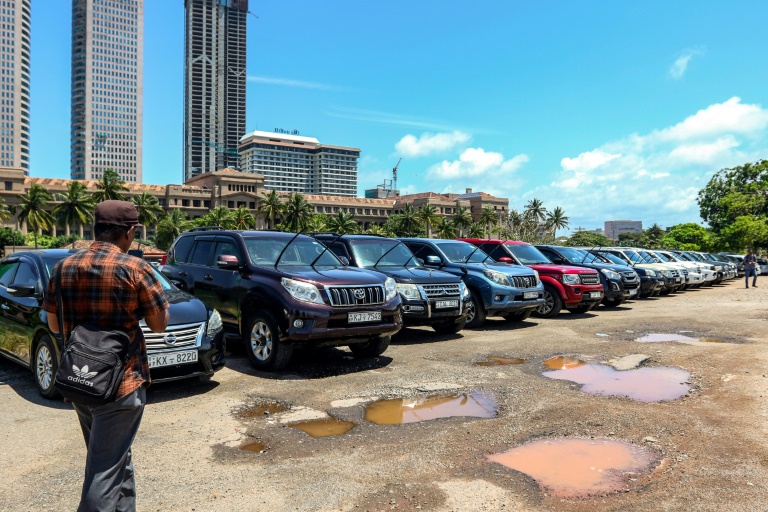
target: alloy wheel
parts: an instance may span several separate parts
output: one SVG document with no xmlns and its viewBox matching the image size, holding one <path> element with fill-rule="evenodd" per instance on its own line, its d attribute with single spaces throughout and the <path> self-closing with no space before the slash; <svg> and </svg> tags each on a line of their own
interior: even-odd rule
<svg viewBox="0 0 768 512">
<path fill-rule="evenodd" d="M 268 326 L 265 322 L 259 321 L 253 324 L 250 341 L 250 347 L 257 360 L 262 361 L 268 360 L 273 350 L 273 346 L 272 333 Z"/>
<path fill-rule="evenodd" d="M 545 289 L 544 296 L 545 302 L 537 308 L 537 312 L 545 315 L 551 312 L 554 306 L 554 298 L 550 292 Z"/>
<path fill-rule="evenodd" d="M 52 355 L 48 348 L 44 343 L 39 348 L 37 353 L 36 368 L 36 376 L 39 384 L 42 389 L 49 389 L 51 385 L 53 377 L 53 366 Z"/>
</svg>

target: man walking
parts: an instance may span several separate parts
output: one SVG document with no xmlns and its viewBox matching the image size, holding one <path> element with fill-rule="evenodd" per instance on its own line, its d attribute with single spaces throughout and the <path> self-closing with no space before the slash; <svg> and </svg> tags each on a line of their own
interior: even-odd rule
<svg viewBox="0 0 768 512">
<path fill-rule="evenodd" d="M 745 280 L 746 288 L 749 288 L 749 280 L 750 274 L 753 278 L 752 287 L 756 287 L 756 280 L 757 276 L 756 267 L 756 257 L 753 253 L 752 249 L 750 247 L 747 254 L 743 259 L 745 274 Z"/>
<path fill-rule="evenodd" d="M 43 307 L 48 314 L 48 325 L 53 332 L 60 332 L 56 299 L 57 283 L 60 274 L 63 330 L 62 339 L 66 339 L 78 324 L 91 323 L 124 331 L 139 348 L 128 363 L 114 402 L 96 406 L 72 403 L 79 419 L 87 449 L 84 481 L 78 511 L 136 511 L 136 496 L 134 474 L 131 456 L 131 445 L 138 430 L 146 400 L 146 387 L 150 382 L 146 344 L 138 322 L 143 318 L 151 331 L 159 333 L 164 331 L 168 320 L 168 304 L 159 281 L 147 261 L 126 254 L 140 226 L 136 208 L 129 202 L 109 200 L 98 204 L 95 211 L 95 241 L 88 249 L 63 260 L 54 267 L 47 288 Z"/>
</svg>

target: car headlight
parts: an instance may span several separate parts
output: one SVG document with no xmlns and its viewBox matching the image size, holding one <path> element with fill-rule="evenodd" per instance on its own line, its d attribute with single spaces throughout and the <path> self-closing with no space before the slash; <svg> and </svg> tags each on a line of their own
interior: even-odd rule
<svg viewBox="0 0 768 512">
<path fill-rule="evenodd" d="M 466 286 L 463 281 L 459 283 L 460 295 L 463 297 L 461 298 L 465 298 L 469 297 L 469 290 Z"/>
<path fill-rule="evenodd" d="M 510 283 L 506 276 L 502 273 L 494 270 L 487 269 L 483 270 L 483 274 L 490 280 L 495 283 L 500 285 L 510 287 Z"/>
<path fill-rule="evenodd" d="M 396 296 L 397 292 L 397 284 L 393 278 L 387 278 L 384 285 L 385 289 L 385 300 L 388 301 L 392 299 Z"/>
<path fill-rule="evenodd" d="M 606 277 L 606 278 L 614 280 L 621 280 L 621 275 L 616 272 L 609 269 L 601 269 L 601 273 L 603 273 Z"/>
<path fill-rule="evenodd" d="M 700 267 L 696 267 L 696 273 L 701 273 L 701 269 Z"/>
<path fill-rule="evenodd" d="M 664 270 L 660 272 L 664 277 L 671 278 L 673 277 L 673 273 L 671 271 L 667 270 Z"/>
<path fill-rule="evenodd" d="M 716 271 L 716 267 L 714 266 L 710 266 L 710 270 L 715 271 Z"/>
<path fill-rule="evenodd" d="M 649 277 L 656 277 L 657 275 L 656 271 L 648 269 L 645 269 L 645 275 Z"/>
<path fill-rule="evenodd" d="M 563 274 L 563 282 L 567 284 L 578 284 L 581 282 L 580 277 L 578 274 Z"/>
<path fill-rule="evenodd" d="M 417 285 L 413 284 L 409 284 L 397 283 L 396 286 L 397 290 L 404 298 L 413 300 L 420 299 L 421 295 Z"/>
<path fill-rule="evenodd" d="M 208 319 L 206 334 L 209 338 L 214 336 L 223 329 L 223 325 L 221 317 L 219 313 L 216 309 L 213 309 Z"/>
<path fill-rule="evenodd" d="M 536 283 L 537 287 L 540 281 L 540 277 L 539 274 L 537 270 L 533 269 L 534 274 L 536 279 Z"/>
<path fill-rule="evenodd" d="M 299 301 L 318 304 L 322 304 L 324 303 L 317 287 L 310 283 L 286 278 L 282 278 L 281 282 L 283 286 L 289 293 L 292 297 Z"/>
</svg>

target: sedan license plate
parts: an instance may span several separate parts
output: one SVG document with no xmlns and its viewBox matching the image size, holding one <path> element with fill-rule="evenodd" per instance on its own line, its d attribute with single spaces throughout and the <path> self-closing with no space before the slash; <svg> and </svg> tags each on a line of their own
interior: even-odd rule
<svg viewBox="0 0 768 512">
<path fill-rule="evenodd" d="M 355 323 L 368 322 L 381 321 L 381 311 L 374 311 L 371 312 L 348 313 L 348 323 Z"/>
<path fill-rule="evenodd" d="M 163 354 L 152 355 L 148 355 L 149 368 L 153 368 L 175 365 L 193 363 L 198 361 L 198 353 L 196 349 L 191 351 L 187 351 Z"/>
<path fill-rule="evenodd" d="M 602 292 L 598 291 L 596 292 L 590 292 L 590 298 L 601 298 L 602 296 Z"/>
<path fill-rule="evenodd" d="M 523 299 L 534 299 L 538 298 L 538 292 L 524 292 L 523 295 Z"/>
</svg>

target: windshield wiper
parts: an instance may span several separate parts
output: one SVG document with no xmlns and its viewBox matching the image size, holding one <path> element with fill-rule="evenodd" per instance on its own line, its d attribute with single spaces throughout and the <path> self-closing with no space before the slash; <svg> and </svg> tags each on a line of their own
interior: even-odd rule
<svg viewBox="0 0 768 512">
<path fill-rule="evenodd" d="M 483 264 L 490 256 L 490 252 L 488 253 L 486 253 L 486 257 L 479 263 Z M 500 243 L 502 244 L 498 244 L 503 246 L 506 241 L 508 241 L 508 239 L 505 239 L 505 240 Z M 479 246 L 478 247 L 479 249 Z"/>
<path fill-rule="evenodd" d="M 401 244 L 403 244 L 403 241 L 399 241 L 389 249 L 374 263 L 373 268 L 376 268 L 380 261 L 393 250 Z"/>
<path fill-rule="evenodd" d="M 310 266 L 314 268 L 315 263 L 321 258 L 330 247 L 330 246 L 343 236 L 343 233 L 338 235 L 328 244 L 324 244 L 324 248 L 318 256 L 314 259 L 310 265 Z"/>
<path fill-rule="evenodd" d="M 277 258 L 274 267 L 276 271 L 280 260 L 287 249 L 294 241 L 304 230 L 302 229 L 294 235 L 279 254 Z"/>
</svg>

